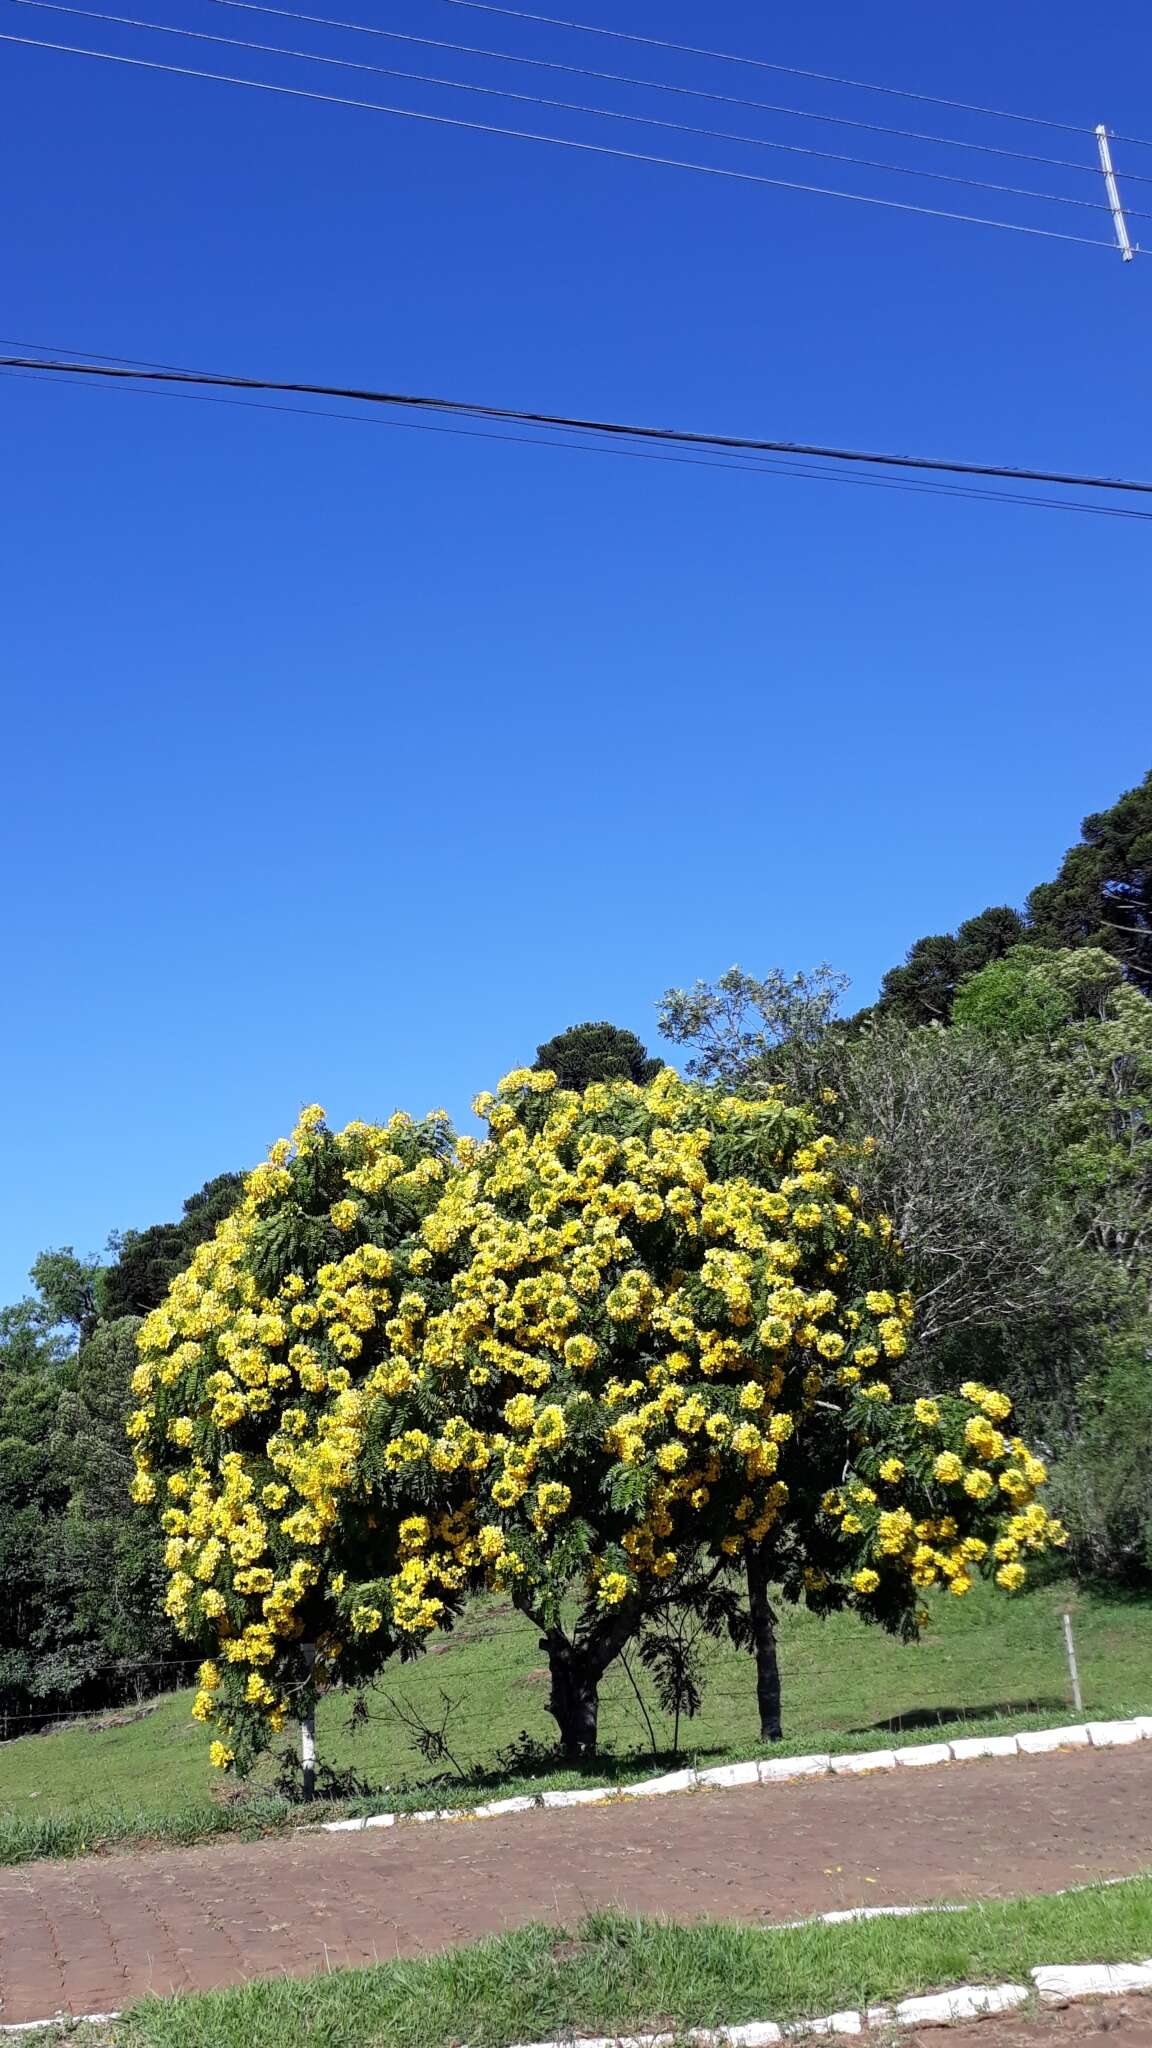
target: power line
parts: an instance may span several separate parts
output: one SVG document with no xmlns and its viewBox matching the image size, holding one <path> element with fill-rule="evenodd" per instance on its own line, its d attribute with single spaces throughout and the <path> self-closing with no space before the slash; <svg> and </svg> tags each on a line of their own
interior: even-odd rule
<svg viewBox="0 0 1152 2048">
<path fill-rule="evenodd" d="M 588 437 L 576 439 L 522 433 L 498 433 L 419 421 L 390 419 L 323 408 L 288 405 L 127 382 L 83 385 L 70 388 L 255 409 L 279 414 L 496 442 L 648 461 L 672 461 L 682 465 L 721 468 L 743 472 L 952 497 L 1150 522 L 1152 514 L 1129 508 L 930 480 L 873 476 L 829 467 L 811 468 L 776 457 L 762 457 L 731 451 L 723 460 L 654 449 L 637 449 Z M 158 369 L 175 369 L 174 365 L 71 348 L 69 354 L 98 362 Z M 28 370 L 7 370 L 7 376 L 68 386 L 68 376 Z M 0 338 L 0 347 L 38 348 L 62 353 L 60 345 Z"/>
<path fill-rule="evenodd" d="M 851 128 L 859 131 L 993 155 L 1051 168 L 1060 168 L 1099 177 L 1099 164 L 1018 151 L 998 144 L 924 132 L 692 86 L 448 40 L 269 4 L 264 0 L 215 0 L 215 4 L 300 22 L 537 69 L 541 69 L 757 111 Z M 1152 178 L 1126 171 L 1122 174 L 1130 181 L 1152 182 Z"/>
<path fill-rule="evenodd" d="M 1108 202 L 1013 186 L 917 166 L 880 161 L 770 138 L 689 124 L 656 116 L 585 104 L 468 81 L 239 38 L 72 5 L 66 0 L 14 0 L 14 4 L 240 49 L 492 97 L 545 108 L 644 125 L 704 139 L 720 140 L 907 176 L 921 177 L 1000 194 L 1112 213 Z M 1152 214 L 1127 207 L 1130 217 L 1152 219 Z"/>
<path fill-rule="evenodd" d="M 432 396 L 297 380 L 258 378 L 215 372 L 128 367 L 36 357 L 0 356 L 0 368 L 151 383 L 202 386 L 222 389 L 313 396 L 511 424 L 525 425 L 667 447 L 811 458 L 909 470 L 1059 485 L 1068 488 L 1116 491 L 1152 496 L 1152 481 L 874 451 L 588 418 Z"/>
<path fill-rule="evenodd" d="M 10 370 L 8 376 L 89 391 L 237 407 L 295 417 L 323 419 L 369 426 L 552 449 L 569 453 L 602 455 L 631 460 L 665 462 L 789 480 L 794 479 L 978 501 L 1152 523 L 1152 514 L 1126 507 L 927 480 L 855 474 L 829 467 L 813 468 L 779 459 L 744 457 L 704 457 L 658 450 L 644 450 L 592 440 L 572 440 L 522 433 L 500 433 L 407 420 L 386 419 L 325 408 L 285 405 L 206 393 L 129 384 L 70 384 L 68 377 L 41 372 Z"/>
<path fill-rule="evenodd" d="M 224 83 L 281 96 L 375 112 L 428 124 L 537 142 L 583 153 L 700 173 L 734 181 L 840 199 L 922 216 L 1002 229 L 1030 236 L 1114 251 L 1114 241 L 1033 225 L 775 177 L 740 169 L 675 158 L 534 131 L 306 89 L 37 38 L 0 32 L 0 41 L 166 74 Z M 1136 244 L 1133 253 L 1149 253 Z"/>
<path fill-rule="evenodd" d="M 1129 145 L 1152 148 L 1152 138 L 1143 138 L 1110 129 L 1108 133 L 1111 140 L 1121 142 Z"/>
<path fill-rule="evenodd" d="M 685 44 L 652 36 L 495 4 L 497 0 L 445 0 L 445 4 L 465 7 L 518 20 L 552 26 L 689 55 L 744 65 L 848 88 L 869 91 L 950 108 L 954 110 L 1082 134 L 1093 134 L 1093 127 L 988 106 L 824 72 L 732 52 Z M 1127 141 L 1142 142 L 1141 138 L 1117 137 Z"/>
</svg>

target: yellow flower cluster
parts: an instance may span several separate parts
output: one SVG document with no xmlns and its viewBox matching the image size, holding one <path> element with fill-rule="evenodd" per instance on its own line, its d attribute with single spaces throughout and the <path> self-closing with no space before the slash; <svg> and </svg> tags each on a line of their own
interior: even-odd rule
<svg viewBox="0 0 1152 2048">
<path fill-rule="evenodd" d="M 1065 1530 L 1035 1498 L 1047 1477 L 1045 1466 L 1018 1437 L 1007 1437 L 996 1425 L 1008 1420 L 1012 1404 L 1005 1394 L 968 1381 L 956 1396 L 923 1397 L 887 1419 L 881 1440 L 862 1464 L 883 1485 L 880 1495 L 861 1478 L 848 1481 L 825 1497 L 824 1507 L 829 1519 L 867 1561 L 853 1574 L 852 1585 L 861 1596 L 899 1595 L 901 1579 L 917 1589 L 944 1586 L 956 1597 L 969 1593 L 977 1568 L 991 1574 L 1001 1588 L 1014 1592 L 1026 1582 L 1026 1557 L 1065 1544 Z"/>
<path fill-rule="evenodd" d="M 446 1411 L 438 1439 L 413 1453 L 433 1464 L 450 1443 L 469 1444 L 455 1544 L 431 1527 L 392 1587 L 396 1625 L 416 1632 L 438 1621 L 437 1590 L 474 1566 L 478 1527 L 504 1533 L 499 1553 L 482 1555 L 487 1582 L 538 1608 L 571 1587 L 569 1526 L 587 1531 L 583 1592 L 605 1608 L 640 1599 L 705 1549 L 733 1558 L 774 1529 L 796 1493 L 787 1472 L 818 1399 L 845 1405 L 858 1385 L 883 1402 L 891 1391 L 873 1369 L 904 1354 L 913 1304 L 906 1292 L 869 1285 L 878 1265 L 895 1266 L 887 1221 L 867 1220 L 841 1150 L 804 1109 L 719 1095 L 664 1071 L 643 1088 L 622 1080 L 567 1094 L 546 1074 L 521 1069 L 473 1105 L 489 1128 L 485 1143 L 461 1142 L 457 1170 L 420 1230 L 429 1257 L 415 1278 L 402 1356 Z M 394 1442 L 389 1458 L 410 1455 Z"/>
</svg>

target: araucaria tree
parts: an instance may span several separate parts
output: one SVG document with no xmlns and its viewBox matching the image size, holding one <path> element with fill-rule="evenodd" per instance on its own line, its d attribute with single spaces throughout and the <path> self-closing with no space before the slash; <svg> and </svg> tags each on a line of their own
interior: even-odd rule
<svg viewBox="0 0 1152 2048">
<path fill-rule="evenodd" d="M 534 1070 L 554 1073 L 558 1087 L 578 1092 L 592 1083 L 622 1079 L 643 1083 L 653 1078 L 664 1063 L 658 1058 L 650 1057 L 646 1048 L 633 1031 L 603 1021 L 574 1024 L 538 1046 Z"/>
</svg>

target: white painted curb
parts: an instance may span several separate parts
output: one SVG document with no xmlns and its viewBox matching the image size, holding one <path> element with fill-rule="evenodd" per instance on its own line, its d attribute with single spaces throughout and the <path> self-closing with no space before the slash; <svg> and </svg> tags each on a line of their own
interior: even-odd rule
<svg viewBox="0 0 1152 2048">
<path fill-rule="evenodd" d="M 1040 1996 L 1047 2002 L 1057 2004 L 1083 1997 L 1118 1995 L 1128 1992 L 1152 1990 L 1152 1960 L 1141 1964 L 1058 1966 L 1045 1966 L 1034 1969 L 1031 1973 Z"/>
<path fill-rule="evenodd" d="M 630 1798 L 660 1796 L 704 1788 L 726 1788 L 830 1776 L 839 1777 L 914 1767 L 921 1768 L 991 1757 L 1050 1754 L 1073 1748 L 1113 1748 L 1152 1739 L 1152 1715 L 1127 1720 L 1075 1724 L 1051 1729 L 910 1746 L 889 1750 L 762 1759 L 699 1770 L 688 1768 L 620 1787 L 605 1786 L 502 1799 L 471 1807 L 379 1814 L 317 1824 L 322 1832 L 344 1832 L 436 1821 L 483 1819 L 542 1809 L 569 1808 Z M 307 1823 L 299 1831 L 313 1831 Z"/>
<path fill-rule="evenodd" d="M 1152 1960 L 1141 1964 L 1063 1966 L 1039 1966 L 1030 1972 L 1034 1984 L 962 1985 L 940 1993 L 793 2022 L 754 2021 L 718 2029 L 690 2029 L 669 2033 L 611 2036 L 520 2044 L 518 2048 L 678 2048 L 678 2044 L 692 2044 L 692 2048 L 768 2048 L 773 2044 L 820 2036 L 858 2036 L 866 2030 L 950 2025 L 962 2020 L 1014 2010 L 1038 1995 L 1043 2004 L 1062 2005 L 1080 1999 L 1152 1990 Z"/>
<path fill-rule="evenodd" d="M 18 2035 L 53 2027 L 65 2027 L 71 2030 L 83 2024 L 108 2024 L 122 2017 L 121 2011 L 91 2013 L 78 2015 L 58 2014 L 50 2018 L 18 2023 L 0 2023 L 0 2035 Z"/>
</svg>

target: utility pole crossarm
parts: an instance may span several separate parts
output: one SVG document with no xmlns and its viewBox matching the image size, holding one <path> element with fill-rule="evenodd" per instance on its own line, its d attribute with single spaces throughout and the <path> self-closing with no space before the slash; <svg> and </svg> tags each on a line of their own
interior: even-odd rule
<svg viewBox="0 0 1152 2048">
<path fill-rule="evenodd" d="M 1133 251 L 1118 190 L 1110 149 L 1108 130 L 1104 124 L 1098 124 L 1095 130 L 1101 166 L 1118 245 L 1123 260 L 1129 263 L 1133 258 Z"/>
</svg>

